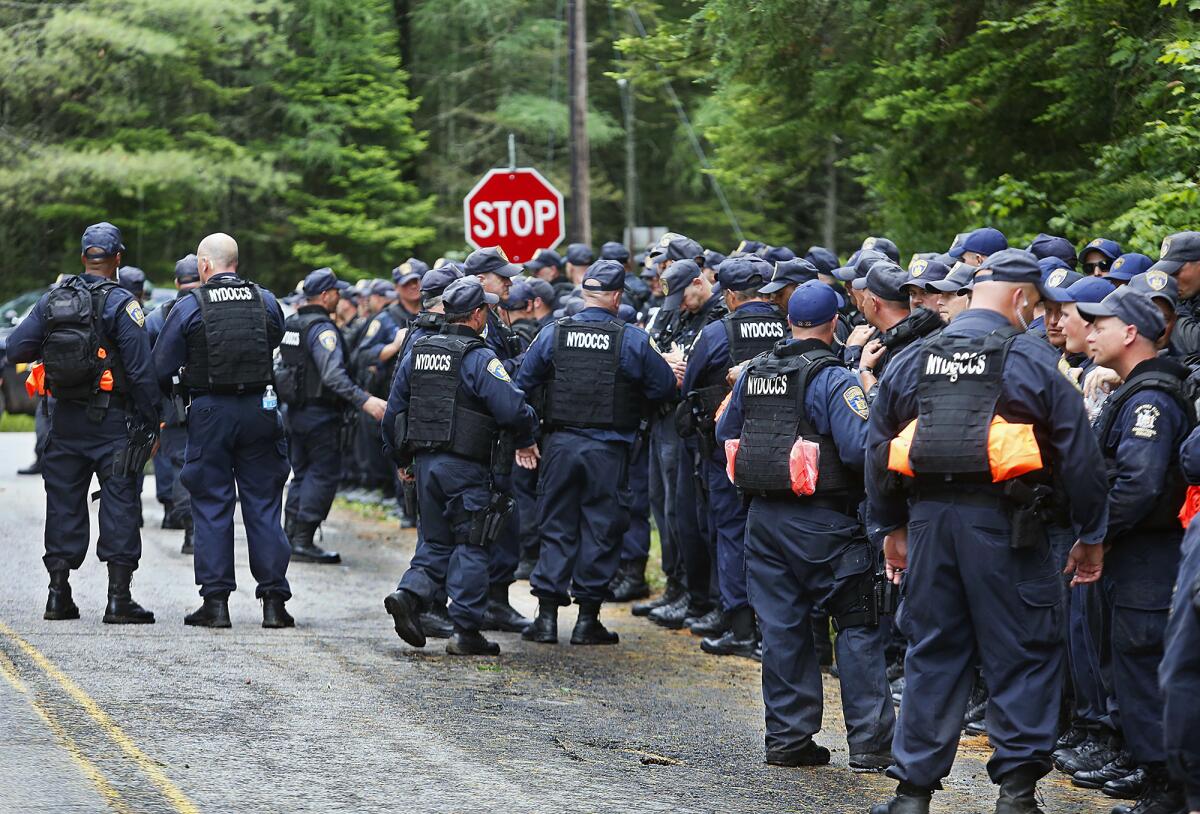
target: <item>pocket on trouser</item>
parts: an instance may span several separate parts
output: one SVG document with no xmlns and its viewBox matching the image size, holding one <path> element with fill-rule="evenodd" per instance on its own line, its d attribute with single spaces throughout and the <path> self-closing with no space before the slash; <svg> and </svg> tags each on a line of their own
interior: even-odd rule
<svg viewBox="0 0 1200 814">
<path fill-rule="evenodd" d="M 1017 592 L 1022 604 L 1023 618 L 1018 635 L 1021 644 L 1033 647 L 1053 647 L 1061 645 L 1063 641 L 1062 612 L 1062 589 L 1058 574 L 1052 574 L 1041 578 L 1018 583 Z"/>
<path fill-rule="evenodd" d="M 1117 651 L 1130 656 L 1139 656 L 1159 654 L 1163 651 L 1164 637 L 1168 616 L 1168 609 L 1146 609 L 1117 605 L 1113 612 L 1113 646 Z"/>
<path fill-rule="evenodd" d="M 203 450 L 202 445 L 188 442 L 183 457 L 183 465 L 179 474 L 180 483 L 190 492 L 196 492 L 199 484 L 198 480 L 198 471 Z"/>
</svg>

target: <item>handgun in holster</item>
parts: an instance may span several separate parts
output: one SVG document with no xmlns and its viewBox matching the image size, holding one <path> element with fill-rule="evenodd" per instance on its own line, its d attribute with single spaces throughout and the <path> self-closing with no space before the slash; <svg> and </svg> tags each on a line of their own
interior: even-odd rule
<svg viewBox="0 0 1200 814">
<path fill-rule="evenodd" d="M 470 530 L 469 544 L 487 548 L 493 544 L 499 535 L 509 514 L 513 511 L 514 503 L 512 498 L 493 489 L 489 497 L 489 504 L 486 509 L 474 513 Z"/>
<path fill-rule="evenodd" d="M 1018 478 L 1014 478 L 1005 482 L 1003 493 L 1011 502 L 1010 516 L 1011 528 L 1010 548 L 1014 550 L 1028 550 L 1048 545 L 1045 519 L 1052 494 L 1051 488 L 1044 484 L 1030 484 Z"/>
<path fill-rule="evenodd" d="M 186 389 L 182 386 L 180 375 L 177 374 L 172 377 L 172 382 L 170 394 L 171 410 L 171 415 L 172 423 L 179 426 L 185 425 L 187 418 L 187 406 Z"/>
<path fill-rule="evenodd" d="M 715 419 L 709 415 L 705 408 L 703 400 L 696 392 L 688 393 L 688 402 L 692 414 L 698 445 L 702 455 L 706 459 L 711 458 L 716 450 L 715 429 Z"/>
<path fill-rule="evenodd" d="M 417 484 L 415 480 L 412 476 L 412 466 L 401 468 L 406 476 L 410 477 L 400 479 L 402 504 L 405 515 L 410 518 L 415 519 L 419 517 L 419 510 Z"/>
<path fill-rule="evenodd" d="M 352 448 L 358 425 L 358 411 L 353 409 L 347 409 L 342 411 L 339 425 L 338 442 L 338 448 L 342 451 Z"/>
<path fill-rule="evenodd" d="M 140 473 L 150 459 L 158 439 L 158 427 L 130 420 L 127 423 L 127 443 L 118 450 L 113 459 L 112 474 L 117 477 L 127 477 Z"/>
</svg>

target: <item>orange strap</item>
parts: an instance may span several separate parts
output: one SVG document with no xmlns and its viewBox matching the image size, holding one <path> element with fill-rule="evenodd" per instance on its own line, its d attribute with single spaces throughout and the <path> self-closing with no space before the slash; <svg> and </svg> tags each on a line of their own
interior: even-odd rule
<svg viewBox="0 0 1200 814">
<path fill-rule="evenodd" d="M 1190 485 L 1187 488 L 1183 505 L 1180 510 L 1178 516 L 1183 527 L 1187 528 L 1192 519 L 1200 510 L 1200 486 Z"/>
<path fill-rule="evenodd" d="M 46 394 L 45 383 L 45 374 L 43 362 L 38 361 L 32 364 L 29 368 L 29 374 L 25 381 L 25 389 L 30 398 Z"/>
<path fill-rule="evenodd" d="M 1044 466 L 1032 425 L 1010 423 L 998 415 L 993 417 L 989 430 L 988 452 L 993 482 L 1000 482 L 1039 470 Z M 909 457 L 917 422 L 913 420 L 889 443 L 888 469 L 909 477 L 915 477 Z"/>
</svg>

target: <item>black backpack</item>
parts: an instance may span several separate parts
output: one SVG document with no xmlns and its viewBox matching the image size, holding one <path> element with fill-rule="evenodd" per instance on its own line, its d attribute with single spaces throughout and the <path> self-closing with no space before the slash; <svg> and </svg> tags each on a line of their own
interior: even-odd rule
<svg viewBox="0 0 1200 814">
<path fill-rule="evenodd" d="M 91 285 L 78 276 L 69 277 L 47 295 L 45 310 L 47 333 L 43 341 L 42 352 L 47 387 L 55 397 L 65 399 L 89 399 L 99 391 L 103 373 L 112 368 L 115 360 L 113 351 L 105 339 L 101 319 L 109 293 L 118 286 L 115 282 L 107 281 Z"/>
</svg>

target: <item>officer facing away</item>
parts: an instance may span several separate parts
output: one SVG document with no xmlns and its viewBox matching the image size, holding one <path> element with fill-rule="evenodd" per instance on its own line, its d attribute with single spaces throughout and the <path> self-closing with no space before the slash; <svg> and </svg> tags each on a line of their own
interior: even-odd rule
<svg viewBox="0 0 1200 814">
<path fill-rule="evenodd" d="M 489 547 L 500 529 L 507 509 L 493 482 L 492 469 L 511 446 L 500 442 L 502 432 L 511 433 L 522 464 L 535 465 L 539 452 L 532 440 L 537 418 L 494 354 L 479 337 L 498 298 L 486 292 L 477 277 L 469 276 L 453 281 L 441 295 L 447 321 L 441 332 L 420 338 L 402 361 L 391 390 L 384 420 L 383 448 L 399 466 L 413 464 L 418 493 L 421 542 L 397 589 L 383 601 L 402 640 L 421 648 L 427 640 L 418 615 L 444 588 L 452 602 L 449 611 L 455 630 L 445 650 L 453 655 L 496 655 L 501 648 L 480 633 L 488 601 Z"/>
<path fill-rule="evenodd" d="M 750 500 L 746 529 L 747 590 L 761 628 L 767 763 L 790 766 L 823 765 L 830 761 L 830 751 L 812 741 L 821 724 L 823 694 L 820 667 L 807 621 L 814 609 L 828 610 L 839 633 L 836 644 L 851 768 L 882 771 L 892 763 L 891 744 L 895 721 L 885 669 L 884 641 L 875 594 L 876 553 L 857 517 L 863 491 L 861 470 L 865 454 L 869 409 L 858 379 L 831 349 L 837 322 L 837 296 L 830 287 L 814 279 L 797 287 L 787 302 L 791 337 L 750 362 L 739 377 L 728 406 L 717 425 L 718 442 L 741 438 L 735 461 L 735 483 Z M 789 473 L 789 454 L 799 439 L 816 444 L 821 453 L 814 492 L 798 495 Z"/>
<path fill-rule="evenodd" d="M 873 809 L 874 814 L 925 814 L 932 792 L 950 772 L 977 661 L 992 692 L 986 717 L 994 753 L 988 765 L 989 777 L 1001 786 L 997 814 L 1036 813 L 1035 783 L 1049 771 L 1055 742 L 1063 672 L 1062 585 L 1039 516 L 1049 472 L 1060 472 L 1076 538 L 1065 569 L 1080 585 L 1100 578 L 1107 513 L 1102 460 L 1077 391 L 1057 369 L 1057 355 L 1049 344 L 1024 332 L 1042 295 L 1041 272 L 1032 253 L 1014 249 L 992 254 L 975 276 L 972 305 L 944 329 L 895 358 L 881 381 L 870 419 L 867 475 L 868 515 L 883 535 L 888 573 L 896 581 L 904 571 L 907 685 L 893 747 L 896 763 L 887 772 L 900 781 L 896 798 Z M 1000 441 L 1021 452 L 1022 467 L 1001 471 Z M 905 453 L 900 431 L 912 432 L 910 449 Z"/>
<path fill-rule="evenodd" d="M 83 565 L 89 542 L 88 486 L 94 474 L 98 477 L 100 489 L 98 559 L 107 563 L 109 577 L 108 600 L 103 622 L 121 624 L 154 623 L 154 615 L 132 600 L 129 583 L 141 556 L 137 478 L 155 443 L 159 421 L 158 402 L 143 314 L 137 301 L 114 281 L 124 248 L 118 228 L 108 222 L 88 226 L 82 237 L 82 274 L 70 276 L 44 295 L 8 338 L 7 355 L 10 362 L 43 361 L 46 387 L 56 399 L 42 471 L 46 493 L 45 554 L 43 560 L 51 579 L 44 619 L 57 620 L 80 618 L 69 584 L 69 572 Z"/>
<path fill-rule="evenodd" d="M 354 384 L 346 370 L 347 351 L 343 340 L 330 316 L 336 309 L 342 291 L 350 286 L 324 267 L 307 274 L 302 287 L 306 302 L 285 322 L 280 351 L 280 363 L 275 376 L 279 397 L 288 407 L 288 448 L 293 475 L 284 512 L 284 529 L 290 541 L 293 561 L 338 564 L 341 556 L 318 547 L 313 540 L 317 527 L 326 519 L 335 497 L 341 473 L 341 454 L 347 437 L 354 427 L 353 413 L 348 421 L 346 412 L 360 410 L 376 421 L 381 421 L 387 404 Z"/>
<path fill-rule="evenodd" d="M 549 433 L 542 458 L 538 509 L 541 544 L 539 559 L 530 579 L 533 595 L 539 597 L 539 615 L 522 635 L 525 640 L 557 644 L 557 613 L 574 596 L 580 612 L 571 639 L 572 645 L 616 644 L 619 637 L 602 626 L 598 614 L 618 567 L 622 537 L 629 525 L 628 469 L 642 442 L 649 403 L 666 401 L 676 394 L 676 377 L 643 330 L 616 318 L 626 278 L 622 263 L 602 259 L 588 267 L 581 284 L 586 307 L 577 314 L 544 327 L 526 353 L 516 384 L 525 392 L 546 386 L 545 430 Z"/>
<path fill-rule="evenodd" d="M 1193 517 L 1183 541 L 1182 556 L 1165 637 L 1165 652 L 1158 672 L 1164 698 L 1164 736 L 1168 766 L 1174 780 L 1183 786 L 1187 812 L 1200 812 L 1200 704 L 1195 703 L 1200 694 L 1200 525 Z M 1200 431 L 1193 430 L 1180 449 L 1180 460 L 1185 477 L 1190 484 L 1200 484 Z"/>
<path fill-rule="evenodd" d="M 263 601 L 263 628 L 293 627 L 294 621 L 284 606 L 291 594 L 286 574 L 291 550 L 280 524 L 283 489 L 289 470 L 284 432 L 273 386 L 273 351 L 283 337 L 283 313 L 273 294 L 238 276 L 238 247 L 233 237 L 219 232 L 203 238 L 196 252 L 201 285 L 172 309 L 153 352 L 160 386 L 166 391 L 177 374 L 189 392 L 188 437 L 182 480 L 192 497 L 196 583 L 201 586 L 202 606 L 184 618 L 187 625 L 229 628 L 228 596 L 236 587 L 233 556 L 235 504 L 240 500 L 248 544 L 250 567 L 257 584 L 256 596 Z"/>
</svg>

